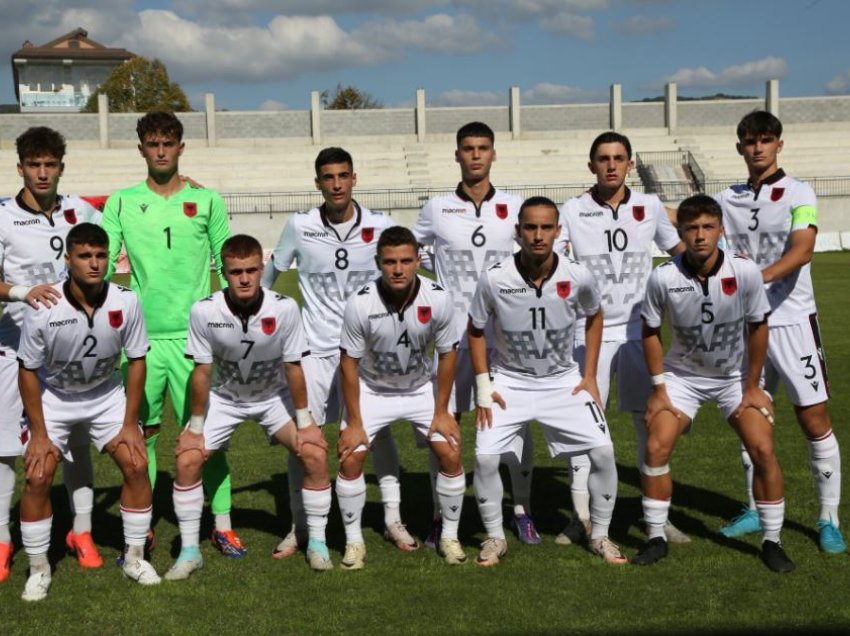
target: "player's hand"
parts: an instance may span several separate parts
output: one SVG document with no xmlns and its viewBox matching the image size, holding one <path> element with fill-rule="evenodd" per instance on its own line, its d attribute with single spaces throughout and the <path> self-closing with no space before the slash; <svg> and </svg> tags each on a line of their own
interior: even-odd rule
<svg viewBox="0 0 850 636">
<path fill-rule="evenodd" d="M 650 424 L 657 414 L 663 411 L 669 411 L 674 414 L 677 418 L 681 419 L 683 414 L 673 405 L 663 385 L 658 385 L 652 392 L 647 402 L 647 406 L 644 418 L 645 424 Z"/>
<path fill-rule="evenodd" d="M 37 310 L 41 304 L 48 308 L 56 304 L 61 297 L 61 293 L 55 289 L 52 285 L 46 284 L 40 284 L 32 287 L 26 296 L 24 301 Z"/>
<path fill-rule="evenodd" d="M 201 452 L 205 460 L 209 457 L 210 453 L 205 447 L 205 442 L 203 433 L 195 433 L 187 428 L 182 431 L 178 437 L 174 452 L 176 457 L 187 451 L 194 450 Z"/>
<path fill-rule="evenodd" d="M 430 442 L 435 434 L 440 434 L 449 444 L 454 450 L 460 448 L 461 434 L 457 422 L 453 416 L 446 411 L 441 413 L 435 413 L 430 426 L 427 437 Z"/>
<path fill-rule="evenodd" d="M 362 425 L 353 425 L 349 424 L 345 429 L 341 430 L 338 441 L 337 446 L 338 455 L 340 463 L 344 462 L 358 447 L 363 446 L 369 449 L 370 445 L 368 438 Z"/>
<path fill-rule="evenodd" d="M 50 440 L 46 435 L 41 436 L 33 436 L 28 443 L 26 451 L 24 455 L 24 462 L 27 478 L 43 478 L 45 466 L 49 456 L 53 456 L 55 462 L 60 461 L 60 454 L 58 449 Z"/>
<path fill-rule="evenodd" d="M 312 444 L 317 446 L 326 451 L 328 446 L 327 442 L 324 437 L 321 428 L 314 423 L 309 426 L 300 429 L 296 429 L 296 455 L 300 455 L 303 444 Z"/>
<path fill-rule="evenodd" d="M 774 413 L 773 404 L 768 395 L 764 390 L 759 387 L 749 387 L 744 390 L 741 403 L 732 414 L 734 419 L 739 419 L 745 409 L 749 408 L 753 408 L 759 411 L 767 420 L 771 425 L 774 424 Z"/>
<path fill-rule="evenodd" d="M 116 436 L 109 443 L 108 451 L 113 454 L 120 444 L 125 444 L 129 452 L 132 465 L 135 467 L 141 462 L 147 465 L 147 455 L 145 439 L 138 423 L 134 422 L 127 423 L 125 422 Z"/>
<path fill-rule="evenodd" d="M 572 395 L 577 395 L 580 391 L 585 391 L 589 393 L 594 401 L 596 402 L 600 409 L 604 411 L 604 406 L 602 405 L 601 396 L 599 391 L 597 382 L 595 377 L 584 377 L 574 388 L 572 391 Z"/>
<path fill-rule="evenodd" d="M 178 175 L 180 180 L 185 183 L 188 183 L 191 187 L 196 188 L 204 188 L 204 186 L 196 181 L 190 177 L 186 175 Z"/>
<path fill-rule="evenodd" d="M 492 413 L 492 408 L 477 406 L 476 409 L 476 428 L 479 430 L 484 430 L 492 427 L 493 420 Z M 493 402 L 499 406 L 502 410 L 506 410 L 506 402 L 498 392 L 494 391 L 491 393 Z"/>
</svg>

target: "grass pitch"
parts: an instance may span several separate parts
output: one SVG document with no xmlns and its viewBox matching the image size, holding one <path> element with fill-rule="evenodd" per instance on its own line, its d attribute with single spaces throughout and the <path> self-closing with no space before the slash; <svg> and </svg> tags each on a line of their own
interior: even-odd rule
<svg viewBox="0 0 850 636">
<path fill-rule="evenodd" d="M 581 546 L 559 547 L 552 541 L 569 516 L 568 470 L 564 462 L 549 459 L 540 431 L 535 431 L 536 464 L 532 507 L 544 541 L 539 547 L 523 546 L 510 534 L 508 557 L 496 568 L 446 567 L 432 550 L 402 553 L 382 539 L 383 520 L 377 485 L 367 463 L 368 499 L 363 521 L 369 559 L 363 571 L 314 573 L 300 556 L 277 562 L 269 554 L 289 526 L 284 450 L 268 446 L 259 427 L 247 423 L 237 431 L 228 456 L 233 473 L 233 521 L 250 552 L 239 562 L 221 557 L 207 541 L 201 547 L 207 566 L 189 580 L 145 589 L 125 579 L 113 563 L 122 546 L 118 506 L 120 475 L 107 457 L 96 457 L 95 536 L 106 562 L 101 570 L 84 572 L 64 550 L 64 536 L 71 522 L 61 477 L 52 491 L 55 511 L 51 558 L 56 568 L 49 598 L 32 606 L 19 600 L 28 566 L 22 549 L 16 553 L 11 579 L 0 585 L 0 629 L 5 633 L 197 634 L 415 633 L 419 634 L 588 633 L 816 633 L 850 628 L 850 555 L 824 555 L 818 551 L 815 525 L 818 509 L 804 442 L 784 394 L 777 401 L 777 446 L 785 476 L 787 509 L 783 543 L 798 569 L 788 576 L 771 573 L 758 560 L 759 535 L 727 541 L 716 530 L 739 512 L 744 488 L 737 439 L 714 406 L 703 407 L 691 433 L 682 439 L 671 463 L 675 484 L 671 520 L 694 539 L 688 546 L 671 545 L 669 558 L 650 568 L 607 566 Z M 813 268 L 832 389 L 831 416 L 846 458 L 850 444 L 846 428 L 850 415 L 850 336 L 842 324 L 848 308 L 845 292 L 850 253 L 816 254 Z M 608 415 L 617 454 L 620 484 L 611 537 L 632 556 L 644 540 L 633 434 L 628 417 L 609 409 Z M 409 427 L 401 422 L 393 426 L 402 461 L 402 515 L 412 533 L 424 539 L 432 513 L 425 452 L 416 449 Z M 171 502 L 172 449 L 177 432 L 172 419 L 166 422 L 158 448 L 160 471 L 155 493 L 155 521 L 159 546 L 151 559 L 162 574 L 176 557 L 179 539 Z M 484 535 L 472 492 L 473 430 L 468 415 L 463 424 L 468 488 L 461 524 L 461 538 L 471 559 Z M 339 562 L 345 541 L 335 499 L 327 532 L 334 562 Z M 280 278 L 277 289 L 297 296 L 293 274 Z M 13 541 L 20 546 L 16 506 L 13 512 Z M 337 426 L 325 428 L 332 449 L 336 440 Z M 201 533 L 208 534 L 212 523 L 207 509 Z M 511 497 L 506 476 L 506 520 Z M 331 456 L 331 473 L 336 474 L 337 461 Z M 850 525 L 846 503 L 841 511 Z"/>
</svg>

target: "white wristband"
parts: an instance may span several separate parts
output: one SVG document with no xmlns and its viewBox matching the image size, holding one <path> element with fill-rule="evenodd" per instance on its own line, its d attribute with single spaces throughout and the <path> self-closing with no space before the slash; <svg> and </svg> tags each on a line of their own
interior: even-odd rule
<svg viewBox="0 0 850 636">
<path fill-rule="evenodd" d="M 308 427 L 314 423 L 310 412 L 308 408 L 301 408 L 295 410 L 295 420 L 297 429 L 303 429 Z"/>
<path fill-rule="evenodd" d="M 24 285 L 15 285 L 10 288 L 8 293 L 10 301 L 23 302 L 32 288 Z"/>
<path fill-rule="evenodd" d="M 650 380 L 652 385 L 655 386 L 666 384 L 665 379 L 664 373 L 651 376 Z"/>
<path fill-rule="evenodd" d="M 493 401 L 492 396 L 493 390 L 491 381 L 488 373 L 481 373 L 475 375 L 476 387 L 476 406 L 484 408 L 492 408 Z"/>
<path fill-rule="evenodd" d="M 194 433 L 202 433 L 203 431 L 205 420 L 205 415 L 191 415 L 187 427 L 188 430 Z"/>
</svg>

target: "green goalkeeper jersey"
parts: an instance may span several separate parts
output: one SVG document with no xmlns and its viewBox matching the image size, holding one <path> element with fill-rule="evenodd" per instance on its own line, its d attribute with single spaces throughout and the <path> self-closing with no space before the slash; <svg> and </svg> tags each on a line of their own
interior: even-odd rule
<svg viewBox="0 0 850 636">
<path fill-rule="evenodd" d="M 153 339 L 183 338 L 187 336 L 190 308 L 195 301 L 210 295 L 210 259 L 212 254 L 222 287 L 220 249 L 230 234 L 227 211 L 222 197 L 215 191 L 188 185 L 167 199 L 152 191 L 145 181 L 135 186 L 117 191 L 110 196 L 104 208 L 102 226 L 109 236 L 109 250 L 110 262 L 107 277 L 112 277 L 123 244 L 129 260 L 131 271 L 131 288 L 139 294 L 149 336 Z"/>
</svg>

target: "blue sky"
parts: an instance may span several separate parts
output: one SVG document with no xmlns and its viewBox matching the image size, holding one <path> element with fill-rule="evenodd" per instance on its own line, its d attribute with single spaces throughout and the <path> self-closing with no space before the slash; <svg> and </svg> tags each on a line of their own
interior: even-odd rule
<svg viewBox="0 0 850 636">
<path fill-rule="evenodd" d="M 846 34 L 850 5 L 846 0 L 435 0 L 42 0 L 37 4 L 0 0 L 0 59 L 8 60 L 0 71 L 0 104 L 15 101 L 9 59 L 26 38 L 39 45 L 79 26 L 88 30 L 91 39 L 163 61 L 197 108 L 202 106 L 204 92 L 215 92 L 217 107 L 237 110 L 309 108 L 309 91 L 332 89 L 339 83 L 358 86 L 389 107 L 411 105 L 417 88 L 424 88 L 430 105 L 505 105 L 509 86 L 520 86 L 523 103 L 605 102 L 610 83 L 622 83 L 625 101 L 661 94 L 664 81 L 676 80 L 681 95 L 695 96 L 720 92 L 743 95 L 763 95 L 765 80 L 779 78 L 781 96 L 850 94 L 850 39 Z"/>
</svg>

